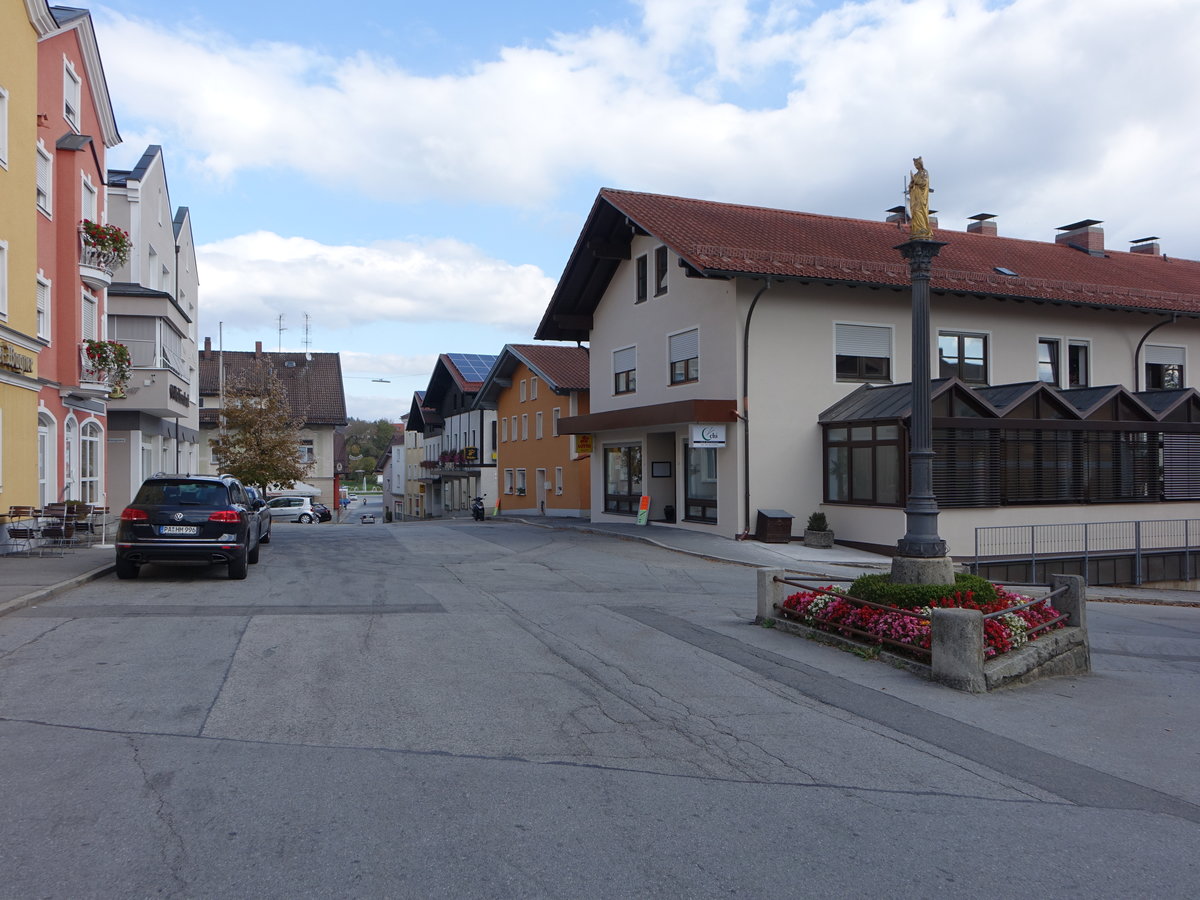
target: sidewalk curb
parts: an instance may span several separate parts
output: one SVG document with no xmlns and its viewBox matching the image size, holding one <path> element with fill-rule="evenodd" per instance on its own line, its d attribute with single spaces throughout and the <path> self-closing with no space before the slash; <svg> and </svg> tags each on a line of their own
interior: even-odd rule
<svg viewBox="0 0 1200 900">
<path fill-rule="evenodd" d="M 555 530 L 572 531 L 647 544 L 672 552 L 683 554 L 708 561 L 754 568 L 783 568 L 790 572 L 817 577 L 830 577 L 822 573 L 810 572 L 795 568 L 795 560 L 790 564 L 767 562 L 750 562 L 665 544 L 648 536 L 633 535 L 578 525 L 559 525 L 549 522 L 539 522 L 517 517 L 501 517 L 492 518 Z M 849 563 L 831 560 L 811 560 L 812 563 L 848 567 Z M 864 564 L 862 568 L 873 568 Z"/>
<path fill-rule="evenodd" d="M 115 564 L 106 564 L 62 582 L 37 590 L 11 600 L 0 603 L 0 615 L 25 608 L 69 590 L 115 572 Z"/>
</svg>

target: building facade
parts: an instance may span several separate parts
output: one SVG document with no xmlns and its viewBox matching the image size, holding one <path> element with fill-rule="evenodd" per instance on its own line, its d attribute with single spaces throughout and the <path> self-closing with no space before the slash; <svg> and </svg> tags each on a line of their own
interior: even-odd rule
<svg viewBox="0 0 1200 900">
<path fill-rule="evenodd" d="M 218 474 L 211 443 L 220 428 L 220 412 L 224 385 L 260 365 L 267 365 L 279 379 L 287 396 L 291 414 L 302 422 L 297 450 L 300 460 L 312 465 L 303 481 L 318 490 L 320 499 L 332 509 L 337 505 L 341 474 L 338 463 L 344 468 L 345 460 L 340 458 L 338 429 L 348 423 L 339 354 L 335 353 L 297 353 L 264 351 L 259 341 L 254 351 L 224 351 L 212 348 L 211 338 L 206 337 L 199 356 L 200 438 L 199 470 L 203 474 Z"/>
<path fill-rule="evenodd" d="M 475 407 L 476 396 L 496 359 L 495 355 L 444 353 L 439 356 L 423 398 L 414 400 L 408 419 L 408 429 L 421 432 L 424 455 L 418 484 L 423 485 L 423 517 L 441 517 L 466 512 L 473 497 L 483 495 L 489 504 L 497 495 L 496 454 L 496 411 Z"/>
<path fill-rule="evenodd" d="M 0 511 L 12 505 L 35 505 L 39 503 L 38 407 L 40 354 L 49 341 L 49 310 L 45 308 L 48 277 L 40 268 L 37 243 L 39 213 L 35 200 L 40 169 L 38 145 L 40 134 L 38 83 L 40 39 L 58 28 L 45 2 L 31 2 L 6 4 L 0 11 Z"/>
<path fill-rule="evenodd" d="M 592 435 L 592 518 L 604 522 L 634 515 L 641 495 L 651 497 L 651 518 L 673 505 L 681 526 L 731 537 L 755 533 L 758 509 L 785 510 L 802 523 L 811 511 L 825 511 L 840 540 L 889 550 L 904 533 L 908 426 L 902 398 L 863 419 L 842 404 L 852 394 L 907 383 L 911 369 L 911 275 L 894 247 L 908 239 L 901 223 L 871 222 L 604 189 L 600 194 L 538 330 L 538 339 L 591 341 L 591 413 L 560 421 L 560 431 Z M 1186 439 L 1161 436 L 1198 432 L 1189 421 L 1154 427 L 1130 406 L 1091 409 L 1081 391 L 1119 388 L 1137 397 L 1142 409 L 1167 409 L 1164 391 L 1190 392 L 1200 340 L 1200 263 L 1164 257 L 1152 241 L 1125 252 L 1104 249 L 1101 224 L 1090 219 L 1064 226 L 1052 242 L 1001 238 L 990 216 L 980 216 L 963 231 L 935 230 L 944 245 L 932 271 L 932 373 L 971 388 L 992 388 L 992 420 L 1032 383 L 1068 395 L 1059 403 L 1039 403 L 1007 422 L 1014 480 L 1036 469 L 1061 474 L 1064 464 L 1048 462 L 1052 441 L 1080 444 L 1084 431 L 1109 431 L 1116 445 L 1152 430 L 1158 460 Z M 966 469 L 948 462 L 980 439 L 962 432 L 971 405 L 959 402 L 934 419 L 940 469 L 941 534 L 956 556 L 971 554 L 976 525 L 1191 517 L 1200 513 L 1200 490 L 1177 469 L 1152 484 L 1085 498 L 1063 495 L 1047 477 L 1032 490 L 972 498 Z M 1179 401 L 1165 415 L 1180 416 L 1190 401 Z"/>
<path fill-rule="evenodd" d="M 107 506 L 106 461 L 107 435 L 107 399 L 111 388 L 110 373 L 87 364 L 84 341 L 105 339 L 107 290 L 113 279 L 112 258 L 85 243 L 80 222 L 105 223 L 105 151 L 120 143 L 89 12 L 84 10 L 52 7 L 56 28 L 41 38 L 38 49 L 38 137 L 36 141 L 38 295 L 41 349 L 38 363 L 39 391 L 36 441 L 38 460 L 37 503 L 43 504 L 59 500 L 76 500 Z"/>
<path fill-rule="evenodd" d="M 502 513 L 517 514 L 586 517 L 590 510 L 590 453 L 576 448 L 576 436 L 559 432 L 560 419 L 589 414 L 589 353 L 582 347 L 509 344 L 500 353 L 476 399 L 476 406 L 495 410 L 498 422 L 497 465 L 499 495 L 496 504 Z"/>
<path fill-rule="evenodd" d="M 151 145 L 131 171 L 108 170 L 108 219 L 128 232 L 134 246 L 128 262 L 117 270 L 108 291 L 108 338 L 128 346 L 132 359 L 132 372 L 122 397 L 109 400 L 108 470 L 110 502 L 117 507 L 129 502 L 144 478 L 158 471 L 192 473 L 200 466 L 197 327 L 199 280 L 189 208 L 172 209 L 161 146 Z"/>
</svg>

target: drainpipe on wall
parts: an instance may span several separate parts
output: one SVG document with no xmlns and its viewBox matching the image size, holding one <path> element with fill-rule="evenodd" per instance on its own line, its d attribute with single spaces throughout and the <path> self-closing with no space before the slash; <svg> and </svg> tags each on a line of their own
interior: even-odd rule
<svg viewBox="0 0 1200 900">
<path fill-rule="evenodd" d="M 744 530 L 739 539 L 746 540 L 750 535 L 750 471 L 748 387 L 749 353 L 749 337 L 751 320 L 757 303 L 762 295 L 772 285 L 768 277 L 764 284 L 756 293 L 749 306 L 743 332 L 742 401 L 742 411 L 740 415 L 743 425 L 743 467 L 745 523 Z"/>
<path fill-rule="evenodd" d="M 1172 313 L 1170 319 L 1158 323 L 1147 330 L 1140 340 L 1136 348 L 1133 362 L 1134 366 L 1134 388 L 1136 393 L 1141 390 L 1141 370 L 1140 361 L 1142 348 L 1146 341 L 1152 333 L 1163 326 L 1173 324 L 1178 320 L 1178 313 Z"/>
</svg>

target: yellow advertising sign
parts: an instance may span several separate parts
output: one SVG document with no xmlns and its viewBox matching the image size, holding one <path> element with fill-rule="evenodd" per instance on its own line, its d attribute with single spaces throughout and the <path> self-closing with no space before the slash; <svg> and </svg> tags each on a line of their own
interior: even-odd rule
<svg viewBox="0 0 1200 900">
<path fill-rule="evenodd" d="M 593 434 L 577 434 L 573 436 L 574 440 L 574 457 L 579 458 L 589 455 L 593 452 Z"/>
</svg>

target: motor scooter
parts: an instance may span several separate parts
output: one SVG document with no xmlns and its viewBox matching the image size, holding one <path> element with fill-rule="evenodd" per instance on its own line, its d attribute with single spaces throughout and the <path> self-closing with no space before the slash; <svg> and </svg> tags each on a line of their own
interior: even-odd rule
<svg viewBox="0 0 1200 900">
<path fill-rule="evenodd" d="M 471 509 L 473 517 L 476 521 L 484 521 L 485 517 L 483 498 L 482 496 L 473 498 L 471 502 Z"/>
</svg>

